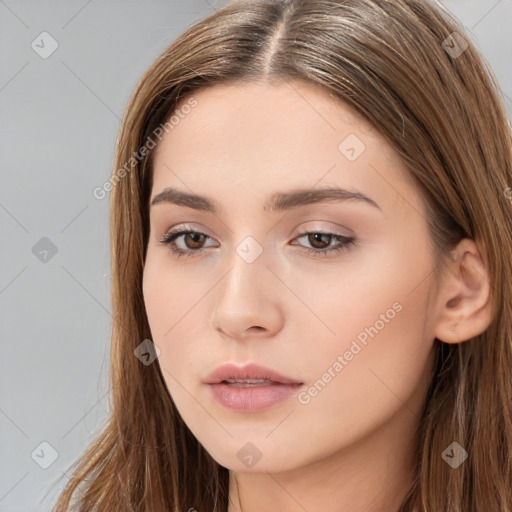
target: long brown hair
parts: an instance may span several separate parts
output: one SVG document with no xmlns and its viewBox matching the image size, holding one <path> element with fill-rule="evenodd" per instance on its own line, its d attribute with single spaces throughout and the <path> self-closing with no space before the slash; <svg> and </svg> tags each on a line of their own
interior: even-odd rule
<svg viewBox="0 0 512 512">
<path fill-rule="evenodd" d="M 313 84 L 354 108 L 385 137 L 407 166 L 426 203 L 432 240 L 440 270 L 450 249 L 463 238 L 475 239 L 488 263 L 493 304 L 493 322 L 482 334 L 464 343 L 448 344 L 435 340 L 437 359 L 417 435 L 419 442 L 413 483 L 400 511 L 449 512 L 512 511 L 512 339 L 512 137 L 500 90 L 493 73 L 460 24 L 448 11 L 422 0 L 235 0 L 190 28 L 162 53 L 142 77 L 126 107 L 115 150 L 115 159 L 110 186 L 112 306 L 113 312 L 110 378 L 111 393 L 108 422 L 73 466 L 74 472 L 53 511 L 106 511 L 227 511 L 229 471 L 214 461 L 183 422 L 168 391 L 159 364 L 143 365 L 133 354 L 138 344 L 151 337 L 142 294 L 142 277 L 149 231 L 148 202 L 152 184 L 153 150 L 141 158 L 139 152 L 195 90 L 220 83 L 301 80 Z M 454 441 L 468 451 L 468 459 L 455 470 L 440 455 Z"/>
</svg>

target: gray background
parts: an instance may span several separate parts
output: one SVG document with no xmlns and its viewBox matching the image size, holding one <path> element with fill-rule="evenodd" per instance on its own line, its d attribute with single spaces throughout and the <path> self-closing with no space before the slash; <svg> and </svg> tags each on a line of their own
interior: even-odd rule
<svg viewBox="0 0 512 512">
<path fill-rule="evenodd" d="M 92 197 L 93 188 L 103 185 L 110 175 L 114 145 L 123 109 L 141 74 L 165 47 L 189 26 L 225 3 L 213 0 L 161 1 L 0 1 L 0 110 L 2 114 L 0 145 L 1 186 L 0 191 L 1 260 L 0 295 L 2 350 L 0 361 L 0 512 L 48 510 L 68 477 L 53 489 L 49 487 L 82 452 L 105 419 L 111 319 L 109 288 L 108 194 L 102 201 Z M 512 118 L 512 0 L 452 0 L 442 2 L 459 18 L 495 71 L 506 98 L 507 109 Z M 39 54 L 52 48 L 49 36 L 38 36 L 47 31 L 59 47 L 45 60 Z"/>
</svg>

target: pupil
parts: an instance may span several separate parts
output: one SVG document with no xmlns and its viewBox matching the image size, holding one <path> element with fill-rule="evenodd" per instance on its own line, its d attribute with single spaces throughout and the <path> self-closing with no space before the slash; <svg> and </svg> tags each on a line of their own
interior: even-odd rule
<svg viewBox="0 0 512 512">
<path fill-rule="evenodd" d="M 314 247 L 316 243 L 320 243 L 322 246 L 322 237 L 327 236 L 325 237 L 330 237 L 330 235 L 325 235 L 321 233 L 314 233 L 312 236 L 313 242 L 310 241 Z M 325 246 L 325 242 L 324 241 L 323 246 Z M 328 246 L 328 241 L 327 244 Z"/>
<path fill-rule="evenodd" d="M 189 233 L 188 236 L 192 238 L 193 242 L 193 244 L 197 244 L 198 242 L 200 245 L 200 239 L 203 235 L 199 233 Z"/>
</svg>

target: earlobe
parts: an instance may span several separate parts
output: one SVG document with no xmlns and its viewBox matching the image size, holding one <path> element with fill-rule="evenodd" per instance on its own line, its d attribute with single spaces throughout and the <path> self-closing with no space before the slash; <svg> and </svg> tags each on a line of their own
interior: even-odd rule
<svg viewBox="0 0 512 512">
<path fill-rule="evenodd" d="M 488 268 L 475 242 L 469 239 L 463 239 L 452 253 L 452 259 L 448 264 L 448 268 L 442 279 L 437 300 L 437 319 L 435 333 L 435 337 L 441 341 L 448 343 L 460 343 L 469 340 L 485 331 L 488 327 L 492 319 L 492 307 L 490 277 Z"/>
</svg>

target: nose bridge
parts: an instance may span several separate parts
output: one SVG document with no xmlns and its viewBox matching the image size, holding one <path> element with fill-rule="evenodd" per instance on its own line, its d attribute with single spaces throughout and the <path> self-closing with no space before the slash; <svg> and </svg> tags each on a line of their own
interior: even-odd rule
<svg viewBox="0 0 512 512">
<path fill-rule="evenodd" d="M 245 237 L 236 245 L 229 261 L 230 269 L 223 279 L 215 306 L 212 320 L 214 328 L 234 337 L 241 336 L 245 330 L 255 327 L 259 327 L 272 331 L 276 328 L 281 316 L 280 309 L 273 285 L 269 280 L 276 279 L 267 267 L 268 261 L 268 255 L 261 244 L 251 235 Z"/>
<path fill-rule="evenodd" d="M 246 311 L 257 310 L 257 304 L 263 299 L 260 295 L 264 290 L 264 286 L 261 286 L 269 276 L 264 275 L 270 273 L 266 267 L 266 257 L 263 246 L 253 237 L 249 235 L 245 237 L 234 247 L 234 251 L 230 259 L 230 271 L 226 276 L 226 281 L 223 287 L 221 300 L 226 303 L 233 300 L 235 304 L 229 304 L 231 309 L 235 306 Z"/>
</svg>

